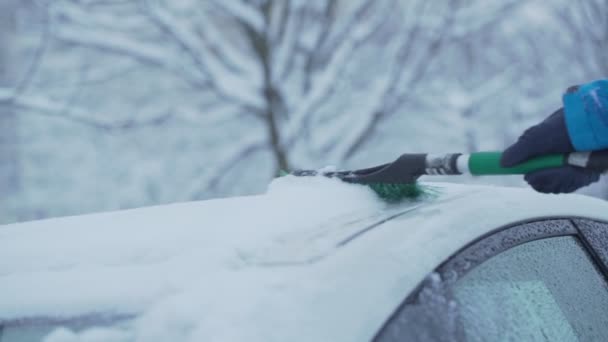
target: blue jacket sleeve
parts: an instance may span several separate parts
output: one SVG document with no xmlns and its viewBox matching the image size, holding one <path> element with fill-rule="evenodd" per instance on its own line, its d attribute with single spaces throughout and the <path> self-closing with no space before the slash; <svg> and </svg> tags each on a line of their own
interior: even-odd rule
<svg viewBox="0 0 608 342">
<path fill-rule="evenodd" d="M 571 141 L 574 147 L 578 151 L 590 151 L 608 148 L 608 79 L 604 79 L 588 83 L 568 91 L 563 97 L 563 101 L 566 124 Z"/>
</svg>

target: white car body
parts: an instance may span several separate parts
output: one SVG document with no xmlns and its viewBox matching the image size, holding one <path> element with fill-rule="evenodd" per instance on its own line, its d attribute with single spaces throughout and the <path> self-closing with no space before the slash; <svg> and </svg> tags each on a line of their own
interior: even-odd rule
<svg viewBox="0 0 608 342">
<path fill-rule="evenodd" d="M 426 199 L 394 205 L 375 204 L 358 188 L 349 185 L 341 199 L 360 196 L 360 200 L 338 205 L 325 195 L 313 204 L 306 204 L 314 195 L 309 192 L 296 196 L 283 189 L 265 195 L 199 202 L 0 226 L 0 321 L 11 322 L 40 317 L 77 317 L 93 313 L 130 314 L 138 317 L 133 326 L 115 340 L 250 341 L 367 341 L 372 339 L 398 305 L 439 265 L 466 245 L 502 226 L 538 218 L 579 217 L 608 221 L 608 204 L 598 199 L 579 195 L 542 195 L 527 189 L 433 184 L 438 194 Z M 300 195 L 304 202 L 297 204 Z"/>
</svg>

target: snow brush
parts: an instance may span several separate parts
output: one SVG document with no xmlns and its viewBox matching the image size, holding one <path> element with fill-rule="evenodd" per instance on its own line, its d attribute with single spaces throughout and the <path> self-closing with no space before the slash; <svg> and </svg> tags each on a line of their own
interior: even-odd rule
<svg viewBox="0 0 608 342">
<path fill-rule="evenodd" d="M 397 202 L 403 199 L 416 198 L 425 193 L 425 188 L 417 183 L 417 179 L 423 175 L 458 175 L 467 174 L 476 176 L 489 175 L 508 175 L 525 174 L 535 171 L 569 165 L 601 172 L 608 170 L 608 150 L 592 152 L 577 152 L 566 154 L 553 154 L 537 157 L 512 167 L 501 167 L 500 162 L 503 152 L 476 152 L 468 155 L 457 153 L 440 155 L 426 154 L 404 154 L 391 163 L 384 164 L 365 169 L 346 171 L 331 171 L 297 170 L 289 174 L 296 176 L 323 176 L 340 179 L 346 182 L 365 185 L 369 186 L 379 197 L 388 202 Z"/>
</svg>

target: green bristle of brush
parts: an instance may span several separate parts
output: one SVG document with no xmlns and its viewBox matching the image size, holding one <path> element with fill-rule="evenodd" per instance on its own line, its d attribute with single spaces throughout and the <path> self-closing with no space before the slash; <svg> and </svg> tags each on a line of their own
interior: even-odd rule
<svg viewBox="0 0 608 342">
<path fill-rule="evenodd" d="M 389 203 L 397 203 L 403 200 L 410 200 L 418 198 L 425 195 L 430 195 L 434 193 L 431 187 L 421 185 L 416 182 L 411 183 L 378 183 L 364 184 L 375 192 L 379 198 Z M 291 174 L 284 170 L 279 170 L 279 177 Z M 329 178 L 334 178 L 330 176 Z"/>
<path fill-rule="evenodd" d="M 406 184 L 400 183 L 402 184 L 380 183 L 367 184 L 379 197 L 388 202 L 393 203 L 398 202 L 405 199 L 415 199 L 426 193 L 425 188 L 417 183 Z"/>
</svg>

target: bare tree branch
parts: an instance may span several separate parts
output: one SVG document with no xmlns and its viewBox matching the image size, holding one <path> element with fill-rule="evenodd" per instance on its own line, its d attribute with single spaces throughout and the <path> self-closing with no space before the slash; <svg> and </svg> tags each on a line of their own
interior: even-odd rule
<svg viewBox="0 0 608 342">
<path fill-rule="evenodd" d="M 263 71 L 264 95 L 266 106 L 264 112 L 264 120 L 270 140 L 270 146 L 276 161 L 276 171 L 289 169 L 289 162 L 287 154 L 282 142 L 278 121 L 285 107 L 283 99 L 273 84 L 272 69 L 271 43 L 268 37 L 268 29 L 270 26 L 270 17 L 272 9 L 269 4 L 260 8 L 265 22 L 266 30 L 261 33 L 255 30 L 247 24 L 243 24 L 243 29 L 247 36 L 251 45 L 252 50 L 255 51 L 258 61 L 261 66 Z"/>
<path fill-rule="evenodd" d="M 93 28 L 100 28 L 106 31 L 125 32 L 133 32 L 139 30 L 147 25 L 147 18 L 139 15 L 122 15 L 118 16 L 112 13 L 105 13 L 103 7 L 114 5 L 118 3 L 100 2 L 96 4 L 84 4 L 77 1 L 56 0 L 46 5 L 51 7 L 53 16 L 82 27 Z M 133 0 L 125 0 L 121 5 L 134 7 L 135 3 Z"/>
<path fill-rule="evenodd" d="M 418 40 L 418 37 L 421 31 L 421 22 L 417 21 L 409 33 L 406 45 L 405 43 L 397 54 L 396 66 L 395 70 L 391 73 L 393 76 L 387 84 L 387 88 L 384 93 L 383 100 L 379 102 L 380 107 L 374 110 L 364 125 L 359 127 L 357 134 L 351 135 L 351 140 L 346 142 L 346 147 L 343 147 L 342 160 L 348 159 L 369 140 L 373 132 L 383 118 L 398 109 L 411 95 L 411 89 L 422 80 L 428 70 L 433 59 L 450 29 L 454 21 L 453 13 L 456 1 L 451 1 L 449 10 L 443 19 L 440 32 L 428 44 L 422 51 L 424 56 L 417 60 L 422 61 L 414 67 L 406 68 L 405 64 L 411 61 L 410 57 Z M 405 90 L 397 89 L 403 82 L 405 70 L 410 71 Z M 417 8 L 416 13 L 423 13 L 422 8 Z M 419 6 L 424 6 L 426 3 L 420 3 Z M 418 47 L 415 51 L 420 52 Z"/>
<path fill-rule="evenodd" d="M 61 24 L 56 27 L 53 33 L 56 38 L 62 41 L 97 49 L 103 52 L 107 52 L 133 58 L 144 64 L 156 66 L 176 74 L 182 79 L 196 87 L 203 89 L 209 87 L 208 81 L 195 76 L 191 73 L 187 72 L 180 66 L 170 64 L 179 58 L 161 49 L 156 45 L 152 44 L 148 44 L 138 39 L 133 39 L 123 34 L 118 34 L 114 32 L 107 32 L 100 29 L 87 29 L 80 27 L 76 27 L 69 24 Z"/>
<path fill-rule="evenodd" d="M 314 72 L 314 68 L 318 65 L 318 52 L 328 38 L 335 18 L 334 18 L 337 2 L 333 1 L 328 1 L 325 5 L 324 12 L 321 20 L 321 28 L 318 35 L 315 38 L 315 42 L 312 48 L 306 52 L 304 67 L 304 76 L 305 74 L 303 89 L 304 93 L 308 93 L 312 84 L 311 79 Z"/>
<path fill-rule="evenodd" d="M 268 36 L 273 48 L 277 48 L 283 43 L 286 36 L 288 22 L 291 20 L 292 14 L 290 10 L 292 0 L 284 0 L 284 1 L 274 4 L 274 6 L 281 6 L 279 16 L 278 22 L 276 26 L 276 29 L 269 32 Z"/>
<path fill-rule="evenodd" d="M 228 172 L 236 167 L 246 159 L 267 146 L 266 142 L 255 139 L 240 144 L 232 154 L 219 164 L 213 165 L 213 172 L 196 182 L 198 185 L 194 187 L 195 190 L 189 192 L 186 198 L 190 200 L 197 200 L 207 198 L 206 194 L 216 191 L 222 180 Z"/>
<path fill-rule="evenodd" d="M 220 8 L 228 14 L 234 17 L 243 25 L 248 27 L 248 29 L 259 33 L 265 32 L 267 23 L 260 9 L 243 1 L 238 0 L 234 1 L 214 0 L 213 4 Z"/>
<path fill-rule="evenodd" d="M 275 63 L 279 62 L 279 58 L 276 58 L 282 52 L 285 56 L 283 62 L 276 66 L 273 75 L 277 82 L 286 82 L 287 80 L 294 70 L 294 66 L 296 61 L 298 40 L 294 36 L 301 32 L 303 21 L 300 8 L 299 10 L 291 1 L 284 5 L 288 8 L 287 10 L 290 18 L 285 25 L 284 32 L 281 36 L 281 40 L 276 41 L 274 44 L 275 51 Z M 296 7 L 290 9 L 291 6 Z"/>
<path fill-rule="evenodd" d="M 85 110 L 66 105 L 65 103 L 58 103 L 50 99 L 38 96 L 16 96 L 15 92 L 2 91 L 0 88 L 0 104 L 4 101 L 10 101 L 14 106 L 27 110 L 23 113 L 31 114 L 35 114 L 69 121 L 105 131 L 118 131 L 144 127 L 149 126 L 156 126 L 164 124 L 173 117 L 173 113 L 167 112 L 151 118 L 140 120 L 131 119 L 118 122 L 107 122 L 91 119 L 92 113 Z"/>
<path fill-rule="evenodd" d="M 335 91 L 335 80 L 340 79 L 345 69 L 346 65 L 343 61 L 348 60 L 348 57 L 362 45 L 382 27 L 383 21 L 379 21 L 365 26 L 358 29 L 355 34 L 346 38 L 344 43 L 337 47 L 326 67 L 316 80 L 314 84 L 311 88 L 311 92 L 305 98 L 294 113 L 285 129 L 284 138 L 285 136 L 284 144 L 289 147 L 293 146 L 302 132 L 307 126 L 313 115 L 319 108 L 331 98 Z M 357 15 L 363 15 L 363 12 L 359 13 Z M 365 10 L 369 9 L 365 6 Z"/>
<path fill-rule="evenodd" d="M 25 92 L 33 80 L 35 78 L 43 59 L 45 53 L 47 49 L 50 39 L 50 29 L 48 21 L 48 9 L 45 9 L 44 13 L 44 17 L 42 25 L 43 27 L 43 31 L 40 40 L 40 42 L 36 48 L 31 62 L 28 68 L 23 76 L 21 80 L 16 86 L 14 90 L 14 96 L 19 96 Z"/>
<path fill-rule="evenodd" d="M 201 51 L 202 46 L 201 37 L 196 36 L 193 32 L 191 32 L 182 24 L 178 24 L 179 20 L 173 17 L 165 10 L 159 9 L 148 0 L 142 0 L 141 3 L 144 11 L 158 26 L 164 32 L 176 42 L 190 57 L 197 67 L 202 75 L 209 75 L 210 71 L 205 61 L 202 56 Z M 208 81 L 213 84 L 213 80 Z"/>
</svg>

